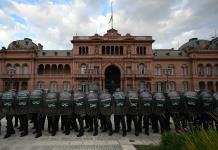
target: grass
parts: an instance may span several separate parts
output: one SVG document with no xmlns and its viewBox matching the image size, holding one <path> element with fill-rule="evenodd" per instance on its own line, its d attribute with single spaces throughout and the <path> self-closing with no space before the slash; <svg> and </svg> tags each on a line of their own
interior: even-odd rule
<svg viewBox="0 0 218 150">
<path fill-rule="evenodd" d="M 189 131 L 185 133 L 174 133 L 168 132 L 161 136 L 161 140 L 160 145 L 156 146 L 152 145 L 135 145 L 136 149 L 139 150 L 218 150 L 218 134 L 215 130 L 211 129 L 207 130 L 200 129 L 196 129 L 196 130 Z"/>
</svg>

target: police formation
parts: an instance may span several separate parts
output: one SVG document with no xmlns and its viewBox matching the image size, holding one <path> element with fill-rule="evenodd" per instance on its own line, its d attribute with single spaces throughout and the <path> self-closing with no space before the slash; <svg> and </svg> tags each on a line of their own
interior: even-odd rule
<svg viewBox="0 0 218 150">
<path fill-rule="evenodd" d="M 191 91 L 180 93 L 173 91 L 164 94 L 159 92 L 155 93 L 151 93 L 143 88 L 139 92 L 130 91 L 126 93 L 118 89 L 112 94 L 105 90 L 100 93 L 92 91 L 85 94 L 80 90 L 72 92 L 61 92 L 63 93 L 51 92 L 45 93 L 45 91 L 37 89 L 30 92 L 25 90 L 17 92 L 11 91 L 0 93 L 0 119 L 6 117 L 7 124 L 6 129 L 6 134 L 3 138 L 7 138 L 16 133 L 15 132 L 13 122 L 13 118 L 20 121 L 19 129 L 21 137 L 28 135 L 28 125 L 32 122 L 35 136 L 37 138 L 41 136 L 44 129 L 46 117 L 48 122 L 48 132 L 54 137 L 59 129 L 59 120 L 61 120 L 61 130 L 67 135 L 69 135 L 71 130 L 78 132 L 77 137 L 83 136 L 86 128 L 88 132 L 93 132 L 93 136 L 98 135 L 99 125 L 100 125 L 101 132 L 107 132 L 110 137 L 114 132 L 117 133 L 122 129 L 122 135 L 125 136 L 131 131 L 133 122 L 135 134 L 137 137 L 141 132 L 149 136 L 149 125 L 154 133 L 169 131 L 170 129 L 170 118 L 172 118 L 176 131 L 186 130 L 196 128 L 202 128 L 207 129 L 211 127 L 218 130 L 218 121 L 216 120 L 218 117 L 218 93 L 214 93 L 212 94 L 206 91 L 197 92 Z M 114 130 L 113 130 L 111 118 L 112 114 L 114 115 Z"/>
</svg>

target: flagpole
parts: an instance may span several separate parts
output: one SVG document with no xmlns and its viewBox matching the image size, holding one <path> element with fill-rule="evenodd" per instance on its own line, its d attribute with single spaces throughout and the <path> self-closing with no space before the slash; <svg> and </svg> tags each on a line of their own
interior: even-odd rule
<svg viewBox="0 0 218 150">
<path fill-rule="evenodd" d="M 113 30 L 113 2 L 111 2 L 111 26 Z"/>
</svg>

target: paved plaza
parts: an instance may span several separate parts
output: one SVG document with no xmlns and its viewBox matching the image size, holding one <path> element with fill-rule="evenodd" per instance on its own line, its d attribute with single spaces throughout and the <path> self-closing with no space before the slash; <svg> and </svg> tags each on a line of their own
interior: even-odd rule
<svg viewBox="0 0 218 150">
<path fill-rule="evenodd" d="M 32 124 L 30 124 L 29 128 L 29 132 L 28 136 L 24 137 L 20 137 L 20 133 L 17 128 L 16 130 L 16 134 L 7 139 L 3 139 L 4 134 L 5 136 L 6 124 L 6 120 L 4 119 L 0 122 L 2 122 L 2 132 L 0 136 L 0 150 L 78 150 L 98 150 L 96 149 L 104 150 L 135 150 L 134 146 L 132 145 L 141 145 L 158 144 L 160 141 L 160 134 L 154 134 L 152 133 L 148 136 L 141 134 L 137 137 L 135 136 L 133 130 L 130 134 L 129 132 L 126 137 L 122 137 L 121 132 L 119 133 L 121 134 L 116 133 L 109 137 L 107 133 L 101 133 L 99 130 L 99 133 L 97 137 L 92 136 L 92 133 L 85 132 L 85 135 L 82 137 L 76 137 L 77 133 L 71 130 L 71 134 L 67 136 L 63 134 L 61 130 L 58 131 L 56 136 L 52 137 L 47 131 L 47 123 L 45 126 L 46 131 L 43 131 L 43 136 L 37 139 L 34 138 L 33 130 L 30 128 L 32 128 Z"/>
</svg>

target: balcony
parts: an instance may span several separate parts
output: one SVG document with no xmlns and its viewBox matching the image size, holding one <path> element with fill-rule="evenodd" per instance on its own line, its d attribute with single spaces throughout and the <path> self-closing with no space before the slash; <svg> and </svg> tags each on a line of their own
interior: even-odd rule
<svg viewBox="0 0 218 150">
<path fill-rule="evenodd" d="M 15 74 L 11 77 L 14 79 L 22 79 L 20 78 L 25 79 L 29 79 L 30 78 L 30 74 Z M 10 75 L 8 74 L 0 74 L 0 78 L 5 79 L 10 78 Z"/>
<path fill-rule="evenodd" d="M 102 75 L 100 74 L 74 74 L 74 77 L 77 78 L 98 78 Z"/>
</svg>

